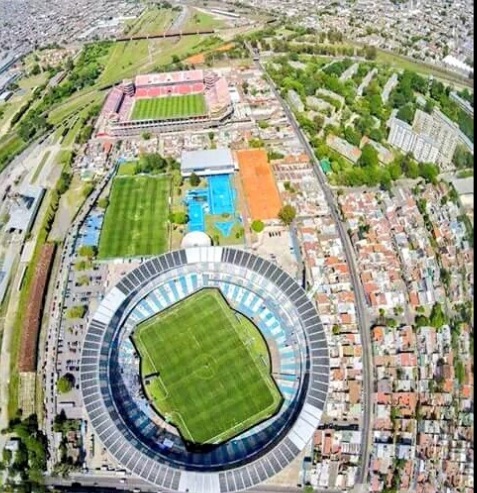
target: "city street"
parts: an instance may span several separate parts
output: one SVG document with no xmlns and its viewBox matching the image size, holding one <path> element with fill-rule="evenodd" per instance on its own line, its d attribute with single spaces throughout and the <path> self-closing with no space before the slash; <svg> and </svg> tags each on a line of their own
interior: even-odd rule
<svg viewBox="0 0 477 493">
<path fill-rule="evenodd" d="M 373 413 L 372 397 L 373 389 L 372 384 L 373 380 L 370 336 L 369 331 L 370 324 L 362 285 L 357 272 L 353 250 L 343 223 L 338 212 L 335 198 L 327 183 L 324 174 L 308 141 L 299 126 L 292 112 L 279 93 L 274 83 L 267 74 L 266 70 L 250 46 L 250 51 L 255 60 L 256 64 L 262 71 L 271 86 L 276 98 L 281 102 L 283 109 L 300 140 L 307 154 L 314 166 L 314 171 L 323 191 L 338 229 L 341 240 L 344 247 L 347 261 L 350 268 L 350 273 L 356 298 L 357 310 L 361 332 L 363 347 L 364 385 L 363 390 L 364 408 L 362 426 L 363 440 L 362 457 L 359 476 L 361 483 L 365 483 L 370 459 L 372 439 L 372 430 L 371 426 Z"/>
</svg>

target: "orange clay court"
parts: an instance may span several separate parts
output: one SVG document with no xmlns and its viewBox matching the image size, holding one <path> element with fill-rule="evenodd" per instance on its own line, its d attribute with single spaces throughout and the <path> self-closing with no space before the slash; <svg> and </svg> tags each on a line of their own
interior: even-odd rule
<svg viewBox="0 0 477 493">
<path fill-rule="evenodd" d="M 237 159 L 239 164 L 240 175 L 249 212 L 252 220 L 265 220 L 276 219 L 281 206 L 281 200 L 268 159 L 266 151 L 261 149 L 236 150 Z"/>
</svg>

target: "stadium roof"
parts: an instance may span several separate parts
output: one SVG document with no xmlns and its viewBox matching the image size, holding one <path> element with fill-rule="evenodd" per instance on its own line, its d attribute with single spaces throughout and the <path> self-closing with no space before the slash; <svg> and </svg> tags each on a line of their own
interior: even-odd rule
<svg viewBox="0 0 477 493">
<path fill-rule="evenodd" d="M 234 161 L 231 150 L 224 148 L 218 148 L 218 149 L 191 151 L 183 151 L 181 158 L 181 171 L 189 171 L 201 169 L 210 169 L 219 168 L 217 169 L 234 166 Z"/>
<path fill-rule="evenodd" d="M 18 192 L 15 201 L 10 210 L 10 218 L 6 226 L 6 230 L 18 230 L 25 231 L 29 229 L 33 218 L 43 197 L 45 190 L 41 187 L 28 185 Z"/>
</svg>

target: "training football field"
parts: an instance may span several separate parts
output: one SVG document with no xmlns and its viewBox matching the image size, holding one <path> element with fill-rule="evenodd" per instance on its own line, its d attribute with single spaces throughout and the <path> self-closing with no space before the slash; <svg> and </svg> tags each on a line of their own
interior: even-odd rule
<svg viewBox="0 0 477 493">
<path fill-rule="evenodd" d="M 144 120 L 149 119 L 160 120 L 205 115 L 207 111 L 204 94 L 192 94 L 181 96 L 168 96 L 159 98 L 141 99 L 136 100 L 131 115 L 131 120 Z"/>
<path fill-rule="evenodd" d="M 141 375 L 146 393 L 157 411 L 168 421 L 176 425 L 185 440 L 197 444 L 215 444 L 223 442 L 239 434 L 276 413 L 281 405 L 282 397 L 271 375 L 268 354 L 264 355 L 261 348 L 266 346 L 257 328 L 248 320 L 231 309 L 219 290 L 207 288 L 198 292 L 142 323 L 135 329 L 132 338 L 141 359 Z"/>
<path fill-rule="evenodd" d="M 162 176 L 155 177 L 139 176 L 137 177 L 119 177 L 114 179 L 100 237 L 98 255 L 100 259 L 160 254 L 166 252 L 168 245 L 167 225 L 168 211 L 168 200 L 170 193 L 170 181 L 168 177 Z"/>
</svg>

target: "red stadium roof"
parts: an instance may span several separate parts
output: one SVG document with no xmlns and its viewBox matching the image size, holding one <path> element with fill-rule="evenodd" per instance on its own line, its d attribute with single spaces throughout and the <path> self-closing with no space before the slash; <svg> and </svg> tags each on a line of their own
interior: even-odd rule
<svg viewBox="0 0 477 493">
<path fill-rule="evenodd" d="M 140 75 L 136 76 L 135 81 L 136 87 L 142 87 L 150 85 L 157 85 L 190 82 L 201 82 L 204 78 L 204 74 L 202 70 L 187 70 L 189 71 L 184 71 L 150 74 Z"/>
</svg>

